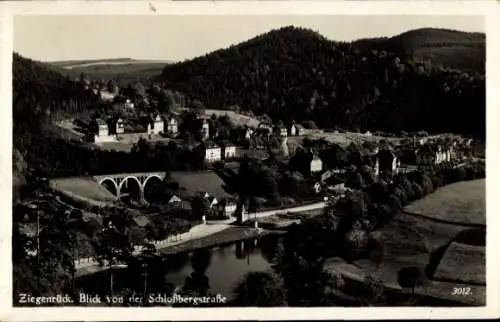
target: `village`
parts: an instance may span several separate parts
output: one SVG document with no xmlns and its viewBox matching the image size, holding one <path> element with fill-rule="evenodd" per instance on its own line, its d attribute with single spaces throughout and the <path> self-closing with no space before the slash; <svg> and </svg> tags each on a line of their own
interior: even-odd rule
<svg viewBox="0 0 500 322">
<path fill-rule="evenodd" d="M 129 152 L 141 144 L 154 145 L 156 149 L 187 152 L 187 159 L 199 159 L 195 166 L 185 171 L 168 171 L 168 179 L 163 177 L 162 187 L 174 184 L 176 188 L 163 192 L 151 203 L 144 199 L 145 184 L 139 183 L 139 203 L 128 199 L 129 204 L 156 209 L 165 209 L 163 205 L 174 206 L 183 210 L 191 220 L 229 219 L 243 216 L 248 217 L 245 205 L 238 206 L 238 192 L 242 189 L 233 185 L 244 158 L 258 161 L 262 166 L 278 174 L 278 198 L 260 195 L 252 208 L 253 212 L 279 208 L 285 209 L 316 202 L 325 202 L 330 198 L 341 198 L 347 191 L 363 188 L 367 184 L 379 181 L 390 183 L 392 178 L 400 173 L 406 173 L 439 165 L 444 163 L 458 166 L 467 159 L 484 155 L 484 146 L 474 140 L 456 136 L 436 135 L 432 136 L 421 132 L 395 139 L 391 137 L 378 138 L 367 131 L 347 140 L 347 134 L 308 128 L 293 121 L 273 123 L 268 117 L 253 117 L 254 122 L 236 124 L 224 113 L 212 114 L 207 110 L 196 110 L 178 106 L 163 114 L 147 103 L 149 98 L 143 98 L 137 103 L 137 97 L 130 98 L 101 89 L 93 89 L 94 93 L 98 94 L 111 112 L 95 113 L 91 119 L 74 119 L 71 130 L 83 137 L 82 141 L 104 150 L 114 150 L 120 143 L 123 150 Z M 99 181 L 119 199 L 124 200 L 131 195 L 129 180 L 125 179 L 123 188 L 112 179 Z M 344 144 L 331 143 L 329 136 L 344 136 Z M 199 197 L 203 199 L 210 211 L 200 213 Z M 255 191 L 263 190 L 262 183 L 255 183 Z M 300 188 L 293 189 L 283 188 L 292 183 Z M 151 171 L 145 167 L 144 172 Z M 193 214 L 195 207 L 197 214 Z"/>
<path fill-rule="evenodd" d="M 221 43 L 211 42 L 210 37 L 228 37 L 229 33 L 201 27 L 190 37 L 190 23 L 181 28 L 180 39 L 172 38 L 187 16 L 176 19 L 148 19 L 147 29 L 141 29 L 132 17 L 85 17 L 56 22 L 56 28 L 40 32 L 45 22 L 29 23 L 26 16 L 15 17 L 19 22 L 12 64 L 13 125 L 12 130 L 12 303 L 22 305 L 22 293 L 47 297 L 67 294 L 75 305 L 89 306 L 88 298 L 123 298 L 123 303 L 94 303 L 98 306 L 190 306 L 194 303 L 157 303 L 150 298 L 167 297 L 199 298 L 223 295 L 228 301 L 207 306 L 254 307 L 437 307 L 482 306 L 486 305 L 486 118 L 485 33 L 442 28 L 444 17 L 431 15 L 419 23 L 406 14 L 403 20 L 421 28 L 377 33 L 380 18 L 367 28 L 370 17 L 363 16 L 366 34 L 357 22 L 353 29 L 363 37 L 346 41 L 337 33 L 349 27 L 332 28 L 332 19 L 312 16 L 285 23 L 281 15 L 273 27 L 256 25 L 253 17 L 245 26 L 243 15 L 224 23 L 227 29 L 244 33 Z M 18 44 L 33 45 L 32 34 L 49 44 L 57 39 L 59 55 L 49 52 L 54 46 L 34 46 L 37 55 Z M 100 26 L 99 33 L 76 32 L 69 42 L 58 32 L 92 25 Z M 204 17 L 195 14 L 192 18 L 202 27 Z M 123 32 L 126 25 L 133 27 L 133 32 Z M 165 57 L 158 61 L 139 57 Z M 207 53 L 206 44 L 216 49 Z M 103 41 L 111 47 L 103 51 Z M 452 290 L 468 290 L 460 295 Z"/>
</svg>

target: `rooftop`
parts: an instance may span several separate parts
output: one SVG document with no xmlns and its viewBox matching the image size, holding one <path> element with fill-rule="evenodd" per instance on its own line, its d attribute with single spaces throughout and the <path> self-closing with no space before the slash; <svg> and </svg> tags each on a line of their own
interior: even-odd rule
<svg viewBox="0 0 500 322">
<path fill-rule="evenodd" d="M 206 141 L 205 143 L 206 149 L 220 148 L 220 146 L 215 143 L 216 142 L 210 141 Z"/>
<path fill-rule="evenodd" d="M 217 143 L 222 147 L 233 147 L 236 145 L 231 142 L 232 141 L 226 140 L 222 140 Z"/>
<path fill-rule="evenodd" d="M 194 196 L 201 191 L 206 192 L 210 195 L 215 197 L 219 200 L 230 196 L 231 195 L 224 190 L 225 185 L 224 181 L 214 172 L 209 171 L 201 172 L 176 171 L 170 173 L 171 179 L 179 184 L 179 189 L 178 196 L 190 197 Z"/>
</svg>

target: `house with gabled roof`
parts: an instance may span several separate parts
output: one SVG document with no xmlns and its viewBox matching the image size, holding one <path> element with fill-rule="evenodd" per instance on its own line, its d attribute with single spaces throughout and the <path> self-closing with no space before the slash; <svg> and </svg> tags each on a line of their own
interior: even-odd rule
<svg viewBox="0 0 500 322">
<path fill-rule="evenodd" d="M 214 142 L 212 141 L 206 141 L 205 144 L 206 151 L 205 155 L 205 159 L 207 162 L 211 162 L 220 161 L 222 158 L 221 149 L 222 151 L 221 147 Z"/>
<path fill-rule="evenodd" d="M 227 217 L 231 217 L 231 216 L 235 215 L 237 208 L 237 203 L 233 200 L 229 198 L 224 198 L 218 202 L 217 206 L 219 213 Z"/>
<path fill-rule="evenodd" d="M 218 142 L 218 144 L 221 148 L 221 155 L 223 159 L 230 159 L 236 157 L 236 145 L 231 142 L 232 141 L 226 140 L 222 140 Z"/>
<path fill-rule="evenodd" d="M 203 118 L 200 118 L 196 120 L 195 121 L 196 130 L 200 133 L 202 140 L 206 140 L 210 138 L 210 125 L 207 120 Z"/>
<path fill-rule="evenodd" d="M 251 138 L 254 132 L 254 129 L 250 128 L 252 127 L 245 126 L 244 133 L 244 138 L 248 140 Z"/>
<path fill-rule="evenodd" d="M 147 130 L 148 134 L 156 134 L 163 133 L 164 131 L 164 121 L 161 115 L 157 114 L 156 116 L 151 115 L 148 123 Z"/>
<path fill-rule="evenodd" d="M 116 134 L 123 134 L 124 132 L 125 127 L 124 126 L 124 120 L 122 118 L 118 118 L 117 122 L 116 123 Z"/>
<path fill-rule="evenodd" d="M 165 118 L 166 130 L 167 133 L 173 136 L 177 135 L 179 130 L 178 127 L 178 121 L 176 117 L 172 115 L 170 116 Z"/>
<path fill-rule="evenodd" d="M 277 136 L 286 137 L 288 136 L 288 131 L 286 127 L 285 126 L 281 126 L 277 125 L 274 128 L 274 132 Z"/>
<path fill-rule="evenodd" d="M 89 126 L 90 128 L 88 139 L 93 142 L 98 143 L 108 142 L 112 142 L 116 141 L 116 135 L 117 133 L 116 128 L 117 124 L 112 118 L 108 118 L 106 121 L 100 118 L 97 118 L 91 122 Z"/>
</svg>

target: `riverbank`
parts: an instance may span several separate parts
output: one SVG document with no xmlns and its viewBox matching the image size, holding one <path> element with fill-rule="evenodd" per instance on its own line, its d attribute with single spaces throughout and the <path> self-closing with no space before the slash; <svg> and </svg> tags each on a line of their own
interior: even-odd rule
<svg viewBox="0 0 500 322">
<path fill-rule="evenodd" d="M 187 240 L 181 240 L 164 247 L 159 247 L 157 250 L 161 256 L 177 254 L 180 253 L 193 251 L 202 248 L 207 248 L 229 244 L 234 242 L 257 238 L 272 234 L 280 235 L 287 232 L 283 230 L 269 230 L 251 227 L 227 225 L 224 229 L 218 231 L 207 235 L 203 237 Z M 88 275 L 107 270 L 108 267 L 99 265 L 97 262 L 81 263 L 80 266 L 77 270 L 77 277 Z"/>
<path fill-rule="evenodd" d="M 166 247 L 159 250 L 159 253 L 163 255 L 168 255 L 192 251 L 196 249 L 213 247 L 250 239 L 257 238 L 272 234 L 278 234 L 276 235 L 287 233 L 283 230 L 268 230 L 257 228 L 238 226 L 233 226 L 231 227 L 211 235 L 197 239 L 184 242 L 180 244 Z"/>
</svg>

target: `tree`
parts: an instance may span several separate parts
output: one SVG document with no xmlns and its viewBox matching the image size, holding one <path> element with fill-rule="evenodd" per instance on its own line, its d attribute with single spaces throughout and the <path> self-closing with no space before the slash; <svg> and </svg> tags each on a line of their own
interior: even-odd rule
<svg viewBox="0 0 500 322">
<path fill-rule="evenodd" d="M 307 129 L 316 129 L 318 128 L 315 122 L 311 120 L 306 120 L 302 122 L 302 126 Z"/>
<path fill-rule="evenodd" d="M 115 81 L 113 80 L 109 80 L 107 84 L 107 90 L 111 93 L 117 94 L 118 91 L 118 87 Z"/>
<path fill-rule="evenodd" d="M 13 151 L 13 161 L 12 159 L 13 173 L 12 183 L 13 191 L 13 201 L 16 202 L 20 199 L 21 195 L 21 189 L 26 183 L 25 175 L 26 175 L 28 169 L 27 164 L 24 159 L 19 150 L 15 149 Z"/>
<path fill-rule="evenodd" d="M 426 275 L 421 268 L 412 266 L 401 269 L 398 273 L 398 281 L 399 285 L 403 288 L 407 288 L 411 289 L 411 293 L 412 297 L 414 296 L 416 287 L 424 285 L 427 281 Z"/>
<path fill-rule="evenodd" d="M 385 252 L 385 250 L 383 244 L 377 239 L 372 237 L 369 241 L 367 246 L 368 254 L 369 252 L 370 259 L 375 265 L 376 269 L 378 270 L 384 258 Z"/>
<path fill-rule="evenodd" d="M 243 306 L 247 307 L 251 306 L 264 307 L 278 307 L 287 305 L 286 292 L 283 281 L 280 277 L 272 273 L 262 272 L 249 272 L 244 277 L 236 286 L 234 292 L 236 295 L 233 304 L 236 306 Z"/>
<path fill-rule="evenodd" d="M 159 104 L 158 108 L 160 112 L 165 113 L 169 112 L 170 111 L 176 106 L 175 97 L 171 90 L 168 90 L 164 89 L 166 90 L 161 90 L 159 94 Z"/>
<path fill-rule="evenodd" d="M 193 252 L 191 259 L 191 264 L 193 271 L 191 275 L 186 278 L 185 283 L 183 289 L 183 293 L 196 296 L 207 296 L 210 289 L 209 280 L 205 273 L 211 262 L 211 250 L 207 249 L 198 249 Z"/>
<path fill-rule="evenodd" d="M 203 115 L 205 112 L 205 108 L 204 104 L 200 101 L 198 100 L 193 100 L 191 103 L 191 104 L 190 108 L 199 116 Z"/>
<path fill-rule="evenodd" d="M 347 186 L 354 189 L 359 189 L 363 188 L 365 184 L 363 179 L 362 174 L 356 171 L 350 171 L 347 176 L 346 186 Z"/>
<path fill-rule="evenodd" d="M 382 281 L 375 275 L 373 274 L 368 274 L 364 279 L 364 283 L 366 287 L 368 294 L 368 299 L 369 303 L 375 303 L 380 302 L 383 298 L 384 289 L 384 285 Z"/>
<path fill-rule="evenodd" d="M 208 219 L 211 215 L 212 211 L 211 212 L 210 205 L 208 199 L 203 196 L 195 196 L 192 201 L 192 209 L 193 215 L 196 220 L 200 220 L 204 217 Z"/>
</svg>

